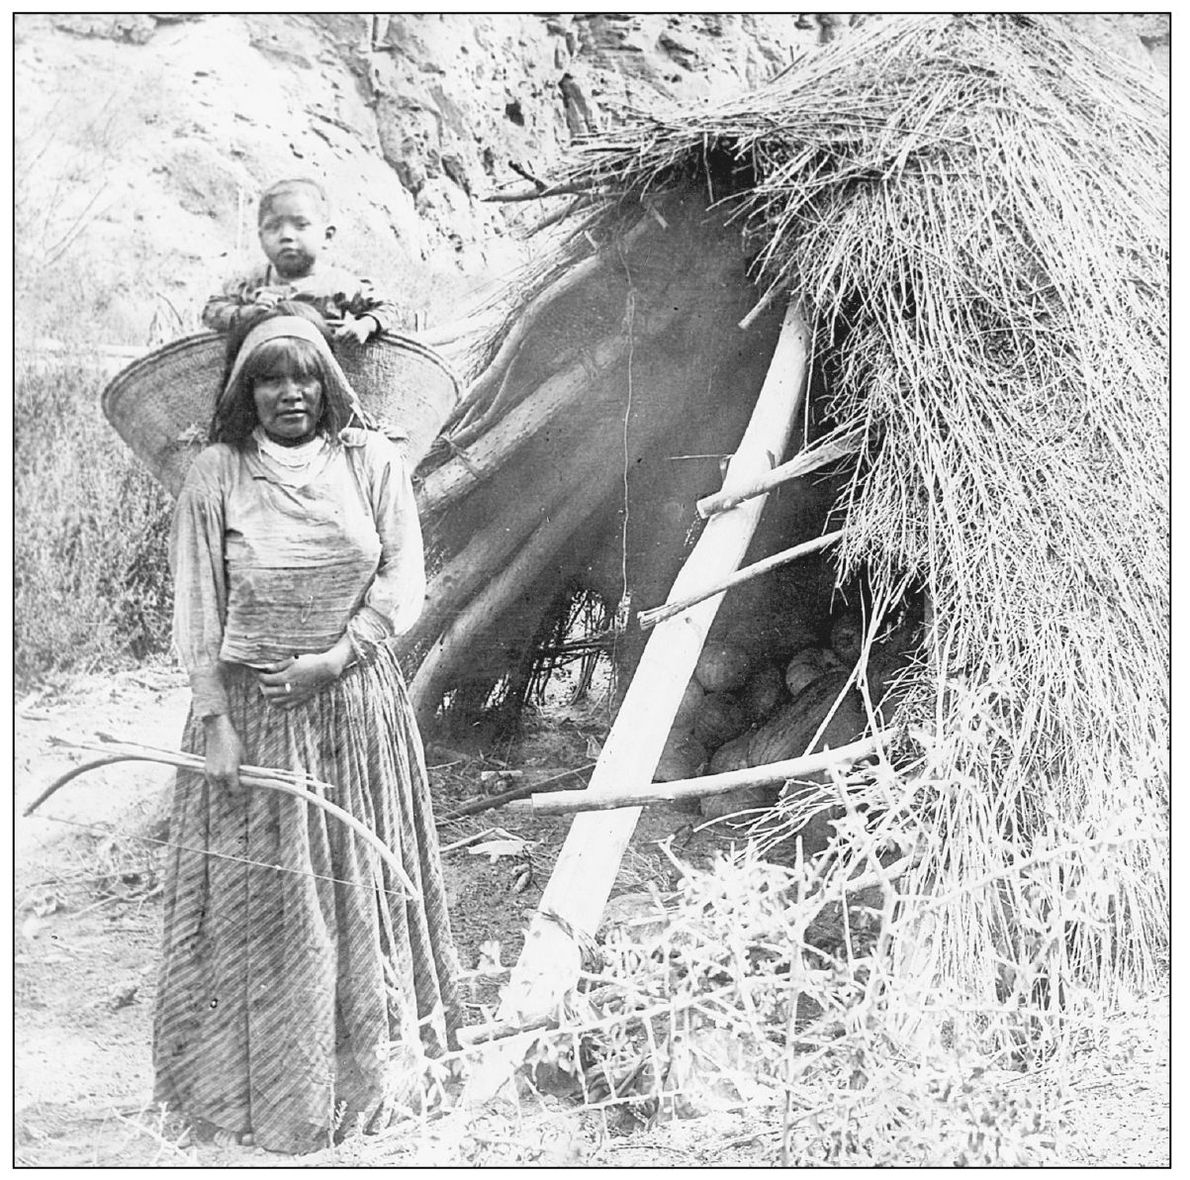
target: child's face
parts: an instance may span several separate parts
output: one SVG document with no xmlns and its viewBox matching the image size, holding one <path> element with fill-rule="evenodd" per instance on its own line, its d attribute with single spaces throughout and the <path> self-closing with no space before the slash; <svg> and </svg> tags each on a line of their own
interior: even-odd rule
<svg viewBox="0 0 1190 1180">
<path fill-rule="evenodd" d="M 298 190 L 274 196 L 262 212 L 258 227 L 260 241 L 264 252 L 280 278 L 295 279 L 306 276 L 311 270 L 323 244 L 333 236 L 334 230 L 316 197 L 312 194 Z"/>
</svg>

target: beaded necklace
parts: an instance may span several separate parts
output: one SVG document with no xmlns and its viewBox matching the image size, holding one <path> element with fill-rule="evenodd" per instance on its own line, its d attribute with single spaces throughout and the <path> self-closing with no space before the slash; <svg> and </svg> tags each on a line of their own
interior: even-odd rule
<svg viewBox="0 0 1190 1180">
<path fill-rule="evenodd" d="M 267 464 L 280 469 L 278 473 L 287 482 L 305 477 L 328 449 L 328 439 L 320 433 L 307 442 L 289 447 L 281 445 L 270 438 L 261 426 L 257 425 L 253 430 L 252 437 L 257 446 L 260 457 Z"/>
</svg>

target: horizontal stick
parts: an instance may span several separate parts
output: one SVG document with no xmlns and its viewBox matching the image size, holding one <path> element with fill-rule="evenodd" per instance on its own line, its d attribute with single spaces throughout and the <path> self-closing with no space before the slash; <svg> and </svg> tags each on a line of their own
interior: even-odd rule
<svg viewBox="0 0 1190 1180">
<path fill-rule="evenodd" d="M 544 1016 L 521 1023 L 504 1020 L 463 1027 L 457 1030 L 457 1036 L 460 1043 L 464 1048 L 510 1036 L 532 1031 L 558 1028 L 558 1019 L 554 1016 Z"/>
<path fill-rule="evenodd" d="M 471 801 L 461 805 L 438 819 L 438 823 L 444 823 L 499 807 L 537 792 L 543 787 L 572 775 L 578 775 L 594 766 L 594 762 L 574 770 L 567 770 L 535 783 L 523 783 L 499 794 Z"/>
<path fill-rule="evenodd" d="M 856 762 L 877 752 L 890 734 L 882 733 L 836 749 L 750 768 L 667 783 L 654 783 L 608 791 L 569 791 L 534 794 L 530 799 L 534 814 L 568 814 L 582 811 L 609 810 L 645 804 L 699 798 L 729 793 L 742 788 L 777 784 Z"/>
<path fill-rule="evenodd" d="M 590 192 L 595 186 L 590 183 L 572 183 L 545 187 L 529 186 L 492 193 L 480 198 L 485 202 L 500 203 L 521 202 L 541 199 L 556 196 L 582 194 Z"/>
<path fill-rule="evenodd" d="M 478 843 L 487 837 L 499 833 L 507 836 L 499 827 L 490 827 L 470 834 L 454 842 L 439 847 L 439 854 L 443 856 L 453 851 Z"/>
<path fill-rule="evenodd" d="M 650 628 L 717 594 L 722 593 L 782 565 L 822 549 L 839 540 L 843 535 L 843 530 L 838 530 L 777 553 L 743 568 L 702 590 L 671 603 L 639 612 L 638 622 L 642 630 Z"/>
<path fill-rule="evenodd" d="M 507 1042 L 518 1042 L 543 1030 L 549 1030 L 551 1035 L 559 1039 L 616 1027 L 621 1024 L 646 1021 L 657 1016 L 669 1015 L 695 1005 L 707 1005 L 728 997 L 737 985 L 730 984 L 706 993 L 685 998 L 667 997 L 663 1002 L 644 1008 L 631 1010 L 592 1020 L 561 1025 L 557 1014 L 541 1015 L 517 1021 L 505 1019 L 467 1027 L 458 1031 L 459 1040 L 465 1046 L 460 1055 L 466 1054 L 469 1049 Z"/>
<path fill-rule="evenodd" d="M 762 314 L 768 310 L 780 292 L 777 286 L 773 286 L 768 289 L 759 301 L 743 319 L 739 321 L 738 326 L 741 330 L 748 330 Z"/>
<path fill-rule="evenodd" d="M 855 431 L 837 440 L 823 443 L 760 475 L 749 485 L 728 491 L 721 491 L 702 498 L 695 503 L 699 514 L 704 520 L 716 513 L 730 509 L 750 498 L 763 494 L 784 483 L 812 472 L 832 462 L 856 452 L 863 436 L 861 431 Z"/>
<path fill-rule="evenodd" d="M 563 207 L 555 209 L 530 227 L 527 236 L 531 237 L 541 232 L 547 228 L 577 214 L 582 209 L 592 203 L 591 194 L 577 194 L 573 200 Z"/>
</svg>

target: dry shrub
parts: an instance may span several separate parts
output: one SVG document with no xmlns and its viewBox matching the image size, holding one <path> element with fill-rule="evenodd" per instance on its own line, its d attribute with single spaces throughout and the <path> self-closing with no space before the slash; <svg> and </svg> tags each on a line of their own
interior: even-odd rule
<svg viewBox="0 0 1190 1180">
<path fill-rule="evenodd" d="M 166 553 L 170 505 L 165 493 L 137 463 L 102 418 L 97 399 L 103 382 L 98 366 L 84 358 L 47 361 L 17 355 L 14 408 L 14 576 L 15 672 L 19 683 L 27 684 L 45 677 L 124 664 L 168 649 L 172 585 Z"/>
<path fill-rule="evenodd" d="M 582 981 L 529 1051 L 527 1076 L 545 1092 L 568 1096 L 627 1130 L 664 1119 L 746 1109 L 750 1127 L 772 1132 L 771 1162 L 797 1166 L 1025 1166 L 1057 1162 L 1079 1071 L 1078 1055 L 1100 1042 L 1114 1014 L 1131 1001 L 1125 983 L 1156 969 L 1164 954 L 1132 915 L 1149 900 L 1130 891 L 1129 864 L 1160 861 L 1166 834 L 1158 817 L 1124 805 L 1111 817 L 1051 813 L 1027 829 L 974 779 L 952 773 L 998 737 L 995 699 L 1003 684 L 948 686 L 954 703 L 938 736 L 911 730 L 886 757 L 801 793 L 741 853 L 702 870 L 682 864 L 679 894 L 612 929 L 586 958 Z M 830 807 L 838 817 L 830 845 L 811 861 L 804 858 L 796 834 L 808 819 Z M 955 837 L 956 811 L 972 843 L 960 850 L 969 872 L 960 882 L 936 870 Z M 971 986 L 972 973 L 947 958 L 959 945 L 987 966 L 982 989 Z"/>
<path fill-rule="evenodd" d="M 728 1109 L 747 1110 L 750 1125 L 777 1130 L 781 1144 L 770 1160 L 788 1165 L 1021 1166 L 1055 1161 L 1075 1053 L 1103 1026 L 1107 1008 L 1093 991 L 1070 984 L 1053 954 L 1076 954 L 1088 928 L 1103 931 L 1123 850 L 1155 837 L 1125 816 L 1111 837 L 1055 823 L 1044 838 L 1016 848 L 1015 866 L 967 881 L 961 906 L 948 893 L 922 890 L 913 877 L 937 832 L 923 817 L 923 799 L 971 788 L 933 778 L 939 764 L 927 754 L 908 778 L 886 764 L 853 781 L 838 781 L 818 800 L 845 806 L 831 846 L 816 859 L 783 866 L 762 859 L 756 845 L 703 871 L 685 866 L 678 896 L 612 931 L 560 1013 L 562 1027 L 542 1033 L 529 1055 L 530 1075 L 554 1094 L 568 1092 L 589 1110 L 630 1112 L 619 1128 Z M 938 969 L 942 923 L 992 906 L 1005 924 L 1001 942 L 980 949 L 993 965 L 996 982 L 983 996 L 941 981 L 958 973 Z M 1029 962 L 1008 951 L 1012 937 L 1031 950 Z"/>
</svg>

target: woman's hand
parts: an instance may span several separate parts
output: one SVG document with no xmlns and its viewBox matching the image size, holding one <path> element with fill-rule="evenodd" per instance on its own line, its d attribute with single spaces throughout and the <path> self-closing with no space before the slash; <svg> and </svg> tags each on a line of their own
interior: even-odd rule
<svg viewBox="0 0 1190 1180">
<path fill-rule="evenodd" d="M 239 779 L 239 769 L 242 758 L 242 746 L 237 733 L 228 716 L 222 713 L 204 718 L 205 744 L 205 777 L 212 787 L 221 788 L 233 796 L 238 796 L 242 789 Z"/>
<path fill-rule="evenodd" d="M 262 694 L 274 706 L 287 709 L 306 703 L 325 687 L 340 678 L 351 658 L 352 650 L 349 639 L 345 636 L 333 648 L 321 653 L 311 653 L 285 659 L 266 666 L 259 673 Z"/>
</svg>

